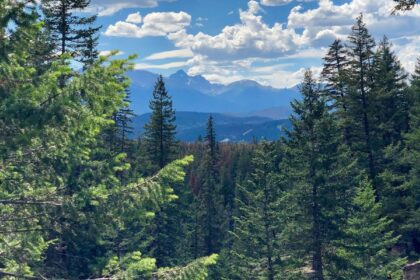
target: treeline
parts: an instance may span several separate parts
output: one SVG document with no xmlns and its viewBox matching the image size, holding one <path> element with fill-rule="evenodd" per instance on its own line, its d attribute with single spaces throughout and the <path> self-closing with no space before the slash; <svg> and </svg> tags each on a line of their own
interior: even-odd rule
<svg viewBox="0 0 420 280">
<path fill-rule="evenodd" d="M 319 80 L 308 70 L 300 87 L 303 100 L 293 102 L 292 128 L 285 138 L 278 141 L 249 144 L 221 144 L 216 142 L 212 118 L 209 119 L 205 137 L 190 144 L 175 143 L 174 114 L 168 93 L 155 95 L 164 85 L 162 79 L 158 80 L 151 107 L 153 113 L 142 142 L 146 162 L 152 162 L 158 169 L 160 160 L 154 156 L 166 154 L 165 158 L 176 158 L 183 154 L 193 154 L 196 160 L 188 169 L 186 183 L 174 189 L 178 199 L 162 208 L 154 222 L 154 256 L 160 265 L 178 265 L 198 257 L 218 252 L 220 261 L 210 271 L 209 279 L 402 279 L 404 265 L 419 258 L 420 233 L 417 218 L 419 211 L 419 128 L 420 60 L 413 76 L 407 75 L 392 50 L 392 45 L 385 36 L 378 44 L 370 35 L 361 15 L 357 19 L 346 42 L 334 41 L 324 59 L 324 67 Z M 152 150 L 148 147 L 157 147 L 158 139 L 171 140 L 178 150 Z"/>
<path fill-rule="evenodd" d="M 129 83 L 124 73 L 132 68 L 129 61 L 98 57 L 95 18 L 78 16 L 72 11 L 86 8 L 90 1 L 42 1 L 41 6 L 32 1 L 0 1 L 0 134 L 0 279 L 239 279 L 402 279 L 402 266 L 420 258 L 420 228 L 418 221 L 420 202 L 419 184 L 420 132 L 420 60 L 413 76 L 405 74 L 386 37 L 378 44 L 372 39 L 360 15 L 346 42 L 334 41 L 324 60 L 324 68 L 318 81 L 308 69 L 300 88 L 302 100 L 293 102 L 292 128 L 285 138 L 275 142 L 227 144 L 217 142 L 213 120 L 210 115 L 204 136 L 193 143 L 181 143 L 176 140 L 175 114 L 171 98 L 161 77 L 157 80 L 150 104 L 151 117 L 140 139 L 130 139 L 133 114 L 129 107 Z M 76 62 L 82 65 L 83 71 L 71 69 Z"/>
</svg>

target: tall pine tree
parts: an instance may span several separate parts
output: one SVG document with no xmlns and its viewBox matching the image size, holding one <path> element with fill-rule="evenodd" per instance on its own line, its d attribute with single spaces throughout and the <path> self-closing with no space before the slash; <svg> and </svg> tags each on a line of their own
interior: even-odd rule
<svg viewBox="0 0 420 280">
<path fill-rule="evenodd" d="M 216 140 L 216 135 L 212 116 L 208 118 L 205 140 L 205 152 L 203 161 L 200 167 L 202 176 L 200 183 L 198 194 L 199 208 L 199 219 L 202 244 L 203 252 L 200 254 L 208 255 L 217 252 L 221 249 L 224 231 L 223 210 L 223 198 L 221 194 L 219 175 L 217 166 L 218 162 L 218 144 Z"/>
<path fill-rule="evenodd" d="M 170 162 L 175 159 L 177 144 L 175 137 L 176 132 L 175 117 L 175 112 L 172 107 L 172 101 L 170 96 L 166 89 L 162 76 L 160 76 L 157 81 L 153 92 L 153 96 L 149 106 L 152 111 L 149 122 L 145 126 L 145 132 L 144 137 L 147 156 L 151 164 L 151 170 L 147 170 L 148 174 L 152 174 L 165 166 Z M 157 260 L 158 266 L 167 266 L 171 265 L 172 254 L 174 254 L 176 242 L 172 239 L 176 234 L 176 223 L 171 215 L 175 210 L 173 209 L 174 205 L 170 203 L 162 207 L 156 214 L 152 231 L 154 237 L 150 249 Z"/>
<path fill-rule="evenodd" d="M 352 126 L 354 127 L 352 135 L 352 149 L 355 153 L 362 167 L 367 170 L 369 177 L 373 182 L 376 187 L 376 177 L 378 173 L 374 151 L 374 141 L 373 136 L 375 128 L 373 124 L 374 120 L 373 115 L 376 109 L 375 104 L 374 94 L 372 89 L 373 85 L 373 64 L 374 54 L 373 49 L 375 45 L 374 40 L 369 33 L 363 20 L 363 14 L 357 18 L 356 24 L 352 27 L 352 31 L 349 37 L 349 76 L 350 80 L 349 99 L 349 105 L 348 116 L 351 117 Z"/>
<path fill-rule="evenodd" d="M 348 117 L 348 109 L 349 107 L 347 77 L 348 64 L 347 51 L 341 40 L 337 39 L 331 45 L 326 56 L 324 58 L 324 66 L 321 75 L 323 80 L 326 81 L 325 93 L 329 102 L 331 102 L 332 106 L 343 129 L 343 139 L 348 146 L 351 146 L 351 123 Z"/>
<path fill-rule="evenodd" d="M 91 0 L 42 0 L 42 10 L 45 16 L 46 26 L 55 45 L 56 49 L 60 54 L 69 53 L 75 58 L 86 65 L 91 64 L 97 57 L 98 53 L 96 49 L 98 38 L 96 34 L 100 28 L 92 26 L 96 20 L 96 16 L 83 17 L 75 14 L 77 10 L 85 10 L 89 5 Z"/>
<path fill-rule="evenodd" d="M 287 261 L 280 258 L 286 255 L 282 248 L 281 236 L 283 223 L 281 213 L 284 207 L 281 200 L 283 190 L 280 182 L 278 166 L 278 154 L 273 143 L 264 142 L 259 144 L 252 159 L 254 170 L 247 180 L 238 187 L 237 198 L 237 213 L 234 218 L 234 229 L 232 232 L 233 246 L 229 256 L 228 261 L 233 269 L 229 279 L 265 279 L 272 280 L 281 278 L 285 272 L 283 269 L 283 262 Z"/>
<path fill-rule="evenodd" d="M 165 84 L 161 75 L 157 81 L 154 88 L 152 100 L 150 102 L 149 107 L 152 111 L 149 122 L 145 126 L 145 132 L 144 136 L 149 157 L 153 165 L 158 169 L 162 168 L 167 164 L 174 159 L 176 151 L 176 139 L 175 141 L 176 130 L 175 119 L 176 121 L 175 112 L 172 106 L 172 101 L 170 96 L 165 87 Z"/>
<path fill-rule="evenodd" d="M 291 250 L 290 254 L 296 262 L 296 271 L 306 264 L 310 264 L 314 279 L 319 280 L 325 279 L 330 273 L 329 267 L 332 263 L 334 258 L 334 241 L 338 239 L 341 234 L 340 225 L 344 223 L 349 206 L 349 198 L 352 192 L 351 185 L 354 176 L 352 171 L 353 167 L 345 148 L 341 144 L 340 131 L 333 117 L 329 112 L 326 101 L 312 76 L 311 71 L 307 71 L 301 87 L 302 101 L 296 101 L 292 103 L 295 114 L 290 118 L 294 129 L 288 133 L 288 139 L 286 143 L 286 155 L 282 163 L 282 168 L 287 175 L 289 187 L 284 200 L 288 205 L 285 210 L 286 214 L 285 236 Z"/>
</svg>

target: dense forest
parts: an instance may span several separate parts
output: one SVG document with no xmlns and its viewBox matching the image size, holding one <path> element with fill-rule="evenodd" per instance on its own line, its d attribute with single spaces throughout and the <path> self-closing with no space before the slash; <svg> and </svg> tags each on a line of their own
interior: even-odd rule
<svg viewBox="0 0 420 280">
<path fill-rule="evenodd" d="M 325 55 L 323 70 L 319 79 L 308 68 L 299 87 L 302 98 L 293 102 L 292 127 L 283 138 L 275 142 L 259 141 L 252 143 L 217 143 L 213 117 L 209 116 L 207 130 L 194 143 L 183 143 L 176 140 L 175 110 L 162 77 L 157 80 L 150 101 L 151 117 L 143 135 L 136 140 L 131 137 L 134 114 L 130 108 L 129 81 L 125 74 L 132 68 L 132 56 L 127 60 L 112 59 L 116 52 L 99 57 L 96 17 L 74 12 L 88 7 L 90 0 L 62 0 L 24 1 L 0 0 L 0 279 L 232 279 L 260 279 L 369 280 L 403 279 L 403 267 L 420 260 L 420 58 L 414 74 L 405 73 L 387 37 L 376 43 L 367 28 L 362 14 L 358 16 L 347 39 L 333 41 Z M 396 2 L 396 10 L 409 10 L 417 1 L 405 0 Z"/>
</svg>

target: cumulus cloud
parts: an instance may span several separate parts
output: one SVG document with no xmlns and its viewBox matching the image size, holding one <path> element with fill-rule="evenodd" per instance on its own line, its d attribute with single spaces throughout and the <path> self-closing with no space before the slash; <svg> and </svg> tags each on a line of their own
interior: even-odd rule
<svg viewBox="0 0 420 280">
<path fill-rule="evenodd" d="M 128 8 L 152 8 L 158 6 L 159 2 L 164 2 L 162 1 L 170 2 L 176 0 L 122 0 L 118 1 L 112 0 L 92 0 L 90 8 L 86 11 L 96 13 L 100 16 L 108 16 L 112 15 L 121 10 Z"/>
<path fill-rule="evenodd" d="M 315 45 L 325 45 L 335 38 L 345 38 L 349 33 L 354 22 L 354 18 L 360 13 L 364 13 L 364 19 L 368 27 L 370 32 L 378 38 L 385 34 L 390 37 L 406 35 L 412 35 L 420 33 L 420 8 L 418 7 L 413 11 L 399 17 L 390 15 L 394 5 L 393 1 L 385 0 L 354 0 L 350 2 L 339 5 L 334 4 L 332 0 L 319 0 L 319 5 L 316 9 L 303 10 L 302 6 L 298 6 L 292 9 L 288 18 L 288 27 L 293 29 L 300 28 L 304 29 L 300 42 Z"/>
<path fill-rule="evenodd" d="M 139 24 L 140 23 L 142 22 L 142 17 L 139 12 L 135 12 L 137 13 L 129 14 L 127 17 L 126 22 Z"/>
<path fill-rule="evenodd" d="M 191 16 L 184 12 L 174 13 L 176 12 L 157 12 L 148 14 L 142 19 L 143 24 L 136 24 L 128 19 L 125 21 L 120 21 L 113 25 L 110 25 L 105 32 L 105 35 L 109 36 L 128 37 L 135 37 L 139 38 L 149 36 L 165 36 L 171 33 L 177 32 L 184 29 L 191 24 Z"/>
<path fill-rule="evenodd" d="M 318 0 L 318 7 L 305 9 L 300 4 L 292 8 L 285 23 L 266 24 L 263 19 L 261 5 L 272 6 L 287 4 L 293 0 L 249 0 L 247 10 L 239 10 L 239 23 L 226 26 L 217 34 L 212 35 L 201 32 L 194 34 L 189 33 L 186 28 L 191 25 L 191 16 L 183 12 L 177 13 L 153 13 L 145 16 L 142 21 L 134 22 L 131 18 L 108 27 L 106 34 L 112 36 L 142 37 L 147 36 L 165 36 L 179 49 L 150 55 L 146 60 L 190 58 L 187 62 L 173 62 L 159 65 L 145 64 L 139 66 L 160 69 L 167 69 L 187 66 L 189 74 L 194 75 L 201 74 L 211 81 L 226 83 L 248 78 L 278 87 L 293 86 L 301 80 L 304 68 L 296 70 L 296 66 L 286 68 L 283 59 L 296 59 L 306 66 L 320 65 L 320 60 L 324 55 L 329 44 L 336 38 L 346 39 L 357 16 L 362 12 L 370 32 L 379 40 L 385 33 L 394 43 L 395 49 L 406 69 L 410 70 L 414 68 L 415 58 L 420 52 L 420 6 L 401 16 L 390 16 L 394 4 L 389 0 L 352 0 L 346 3 L 336 4 L 331 0 Z M 195 24 L 202 24 L 205 18 L 197 18 Z M 309 0 L 295 0 L 294 2 L 308 2 Z M 320 68 L 313 68 L 319 72 Z"/>
<path fill-rule="evenodd" d="M 280 6 L 288 4 L 292 2 L 294 2 L 294 0 L 261 0 L 261 4 L 267 6 Z M 297 0 L 297 2 L 308 2 L 313 1 L 315 0 Z"/>
<path fill-rule="evenodd" d="M 292 51 L 297 47 L 298 35 L 294 30 L 285 28 L 281 23 L 275 23 L 272 27 L 263 22 L 262 16 L 258 14 L 261 9 L 257 1 L 252 0 L 248 2 L 248 10 L 240 10 L 240 23 L 231 26 L 227 26 L 222 30 L 220 34 L 213 36 L 200 32 L 195 35 L 188 34 L 185 29 L 179 31 L 168 35 L 168 38 L 174 42 L 177 47 L 189 48 L 198 55 L 202 55 L 211 59 L 220 60 L 228 58 L 233 59 L 253 57 L 272 57 L 278 55 L 282 55 Z"/>
<path fill-rule="evenodd" d="M 420 50 L 420 35 L 415 35 L 417 36 L 412 36 L 400 38 L 396 40 L 393 40 L 393 46 L 399 58 L 404 69 L 413 74 L 417 62 L 417 58 L 419 58 Z"/>
</svg>

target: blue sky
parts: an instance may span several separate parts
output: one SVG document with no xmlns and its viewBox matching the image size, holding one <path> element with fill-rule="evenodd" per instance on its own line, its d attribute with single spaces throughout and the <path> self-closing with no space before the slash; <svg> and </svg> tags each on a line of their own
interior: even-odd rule
<svg viewBox="0 0 420 280">
<path fill-rule="evenodd" d="M 346 39 L 355 18 L 362 11 L 369 29 L 377 40 L 385 35 L 390 38 L 396 52 L 407 71 L 412 71 L 417 57 L 420 53 L 420 6 L 410 12 L 395 16 L 389 15 L 393 5 L 393 0 L 120 0 L 93 0 L 89 11 L 99 14 L 98 21 L 102 28 L 99 48 L 104 55 L 111 50 L 121 50 L 121 57 L 137 53 L 136 68 L 168 75 L 182 68 L 191 75 L 202 75 L 211 81 L 225 84 L 242 79 L 252 79 L 261 83 L 281 88 L 293 86 L 299 82 L 305 68 L 311 67 L 315 73 L 319 73 L 322 63 L 322 58 L 329 44 L 336 38 Z"/>
</svg>

